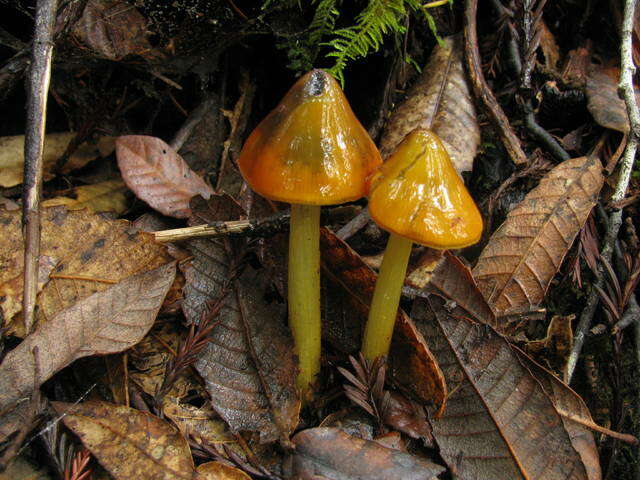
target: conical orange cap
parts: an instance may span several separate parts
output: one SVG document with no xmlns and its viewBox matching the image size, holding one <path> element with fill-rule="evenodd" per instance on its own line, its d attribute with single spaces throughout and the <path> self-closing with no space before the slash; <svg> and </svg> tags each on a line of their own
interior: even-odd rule
<svg viewBox="0 0 640 480">
<path fill-rule="evenodd" d="M 482 218 L 473 200 L 455 169 L 445 148 L 437 135 L 427 129 L 416 129 L 407 136 L 371 179 L 370 185 L 369 208 L 371 216 L 382 228 L 426 246 L 439 249 L 461 248 L 476 243 L 480 239 L 483 227 Z"/>
<path fill-rule="evenodd" d="M 313 70 L 298 80 L 275 109 L 260 123 L 245 142 L 238 162 L 242 174 L 254 191 L 270 199 L 291 203 L 318 205 L 335 204 L 356 200 L 366 194 L 366 177 L 382 163 L 379 152 L 369 136 L 353 113 L 341 89 L 333 77 L 321 70 Z"/>
</svg>

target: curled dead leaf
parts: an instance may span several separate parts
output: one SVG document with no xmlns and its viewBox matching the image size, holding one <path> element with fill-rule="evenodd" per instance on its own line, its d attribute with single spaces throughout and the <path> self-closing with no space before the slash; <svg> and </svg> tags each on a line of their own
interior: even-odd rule
<svg viewBox="0 0 640 480">
<path fill-rule="evenodd" d="M 78 404 L 51 402 L 66 426 L 75 433 L 105 469 L 117 480 L 133 479 L 146 480 L 193 480 L 195 469 L 187 441 L 174 427 L 154 415 L 127 407 L 112 404 L 105 402 L 92 401 Z"/>
<path fill-rule="evenodd" d="M 21 184 L 23 180 L 24 148 L 24 135 L 15 135 L 17 136 L 0 137 L 0 187 L 10 187 Z M 103 137 L 94 143 L 88 142 L 81 145 L 73 152 L 63 168 L 63 173 L 82 167 L 99 156 L 107 156 L 113 149 L 113 137 Z M 69 144 L 77 135 L 73 132 L 47 134 L 44 141 L 43 162 L 43 173 L 45 180 L 52 179 L 53 171 L 59 158 L 65 153 Z"/>
<path fill-rule="evenodd" d="M 332 480 L 365 478 L 371 480 L 436 480 L 444 468 L 425 459 L 396 450 L 384 447 L 376 442 L 353 437 L 338 429 L 321 427 L 302 431 L 292 438 L 296 448 L 291 460 L 292 473 L 297 480 L 318 480 L 323 479 Z"/>
<path fill-rule="evenodd" d="M 197 195 L 207 198 L 213 193 L 212 189 L 202 178 L 192 171 L 182 157 L 163 141 L 155 137 L 138 135 L 120 136 L 116 141 L 116 153 L 119 167 L 123 178 L 128 187 L 141 199 L 148 203 L 154 209 L 166 215 L 178 218 L 186 218 L 190 215 L 189 202 L 191 198 Z"/>
<path fill-rule="evenodd" d="M 589 69 L 586 84 L 586 92 L 588 103 L 587 107 L 597 123 L 604 127 L 625 133 L 629 132 L 629 125 L 628 118 L 624 101 L 618 96 L 618 85 L 620 74 L 618 67 L 607 67 L 599 65 L 591 65 Z M 635 88 L 636 103 L 640 101 L 640 90 Z"/>
<path fill-rule="evenodd" d="M 88 0 L 81 17 L 74 27 L 73 34 L 80 40 L 101 56 L 114 60 L 120 59 L 128 55 L 142 55 L 150 53 L 152 48 L 146 37 L 146 20 L 134 6 L 121 0 Z"/>
<path fill-rule="evenodd" d="M 37 300 L 37 324 L 45 323 L 59 312 L 94 293 L 103 290 L 136 273 L 153 269 L 172 260 L 165 247 L 156 243 L 151 235 L 138 232 L 129 222 L 122 220 L 112 220 L 105 216 L 91 213 L 87 211 L 69 211 L 62 206 L 43 209 L 41 216 L 41 254 L 55 259 L 56 265 Z M 21 215 L 19 211 L 0 211 L 0 223 L 2 230 L 0 237 L 0 291 L 6 291 L 6 284 L 22 276 L 22 270 L 24 253 L 22 240 Z M 13 335 L 24 337 L 23 321 L 16 314 L 12 319 L 4 309 L 5 304 L 1 305 L 6 326 Z M 22 290 L 11 289 L 12 303 L 21 311 Z"/>
<path fill-rule="evenodd" d="M 477 121 L 473 98 L 468 85 L 462 57 L 462 36 L 446 37 L 443 44 L 435 47 L 428 64 L 417 81 L 407 94 L 407 98 L 391 115 L 380 142 L 380 148 L 383 159 L 391 154 L 396 147 L 408 133 L 418 127 L 431 129 L 441 138 L 458 172 L 470 171 L 480 140 L 480 131 Z"/>
<path fill-rule="evenodd" d="M 443 458 L 461 480 L 475 480 L 481 478 L 500 480 L 543 478 L 547 480 L 585 480 L 589 478 L 581 457 L 573 446 L 570 436 L 552 402 L 534 376 L 519 363 L 517 355 L 508 343 L 489 326 L 476 323 L 468 319 L 461 308 L 447 309 L 445 299 L 433 295 L 426 299 L 420 298 L 415 301 L 412 317 L 432 348 L 452 389 L 443 416 L 431 418 L 434 437 Z"/>
<path fill-rule="evenodd" d="M 524 200 L 511 211 L 505 221 L 493 234 L 481 254 L 473 271 L 473 275 L 481 292 L 500 317 L 513 312 L 532 310 L 542 302 L 551 281 L 597 200 L 603 181 L 602 166 L 597 158 L 580 157 L 568 160 L 558 165 L 545 175 L 538 186 L 528 193 Z M 506 320 L 499 320 L 500 329 L 506 328 Z"/>
<path fill-rule="evenodd" d="M 86 208 L 94 212 L 105 212 L 110 211 L 119 214 L 125 211 L 127 207 L 125 193 L 127 189 L 124 183 L 120 180 L 111 180 L 90 185 L 80 186 L 74 189 L 75 198 L 63 197 L 58 197 L 49 199 L 42 202 L 42 207 L 65 206 L 70 210 L 77 210 Z"/>
<path fill-rule="evenodd" d="M 175 275 L 175 263 L 169 263 L 154 270 L 132 276 L 105 290 L 91 295 L 58 314 L 48 322 L 41 325 L 21 343 L 6 355 L 0 366 L 0 412 L 10 416 L 13 408 L 31 396 L 34 389 L 50 378 L 58 371 L 77 359 L 91 355 L 113 353 L 125 350 L 140 341 L 151 327 Z"/>
</svg>

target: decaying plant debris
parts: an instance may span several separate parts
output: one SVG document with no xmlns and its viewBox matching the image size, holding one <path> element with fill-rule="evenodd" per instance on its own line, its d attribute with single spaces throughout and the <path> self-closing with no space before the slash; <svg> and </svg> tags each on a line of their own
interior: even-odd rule
<svg viewBox="0 0 640 480">
<path fill-rule="evenodd" d="M 634 63 L 640 59 L 640 11 L 635 1 L 455 0 L 444 1 L 386 0 L 296 2 L 288 0 L 23 0 L 2 4 L 7 13 L 0 27 L 0 478 L 127 479 L 346 479 L 575 480 L 632 479 L 640 475 L 640 382 L 640 309 L 637 298 L 640 270 L 637 146 L 640 131 Z M 302 74 L 320 67 L 338 79 L 354 112 L 385 157 L 415 128 L 429 128 L 439 135 L 482 212 L 486 227 L 479 245 L 444 253 L 414 245 L 388 358 L 369 361 L 358 352 L 387 235 L 369 218 L 366 199 L 322 209 L 320 237 L 322 290 L 322 369 L 312 400 L 296 389 L 297 359 L 287 321 L 287 238 L 289 206 L 252 193 L 236 166 L 244 140 Z"/>
</svg>

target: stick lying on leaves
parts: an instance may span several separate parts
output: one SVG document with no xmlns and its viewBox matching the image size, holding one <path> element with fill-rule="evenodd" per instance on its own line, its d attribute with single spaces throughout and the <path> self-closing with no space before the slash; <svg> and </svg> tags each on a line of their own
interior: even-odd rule
<svg viewBox="0 0 640 480">
<path fill-rule="evenodd" d="M 196 226 L 154 232 L 155 240 L 163 243 L 187 240 L 192 238 L 203 237 L 212 237 L 230 235 L 263 237 L 264 236 L 270 236 L 283 231 L 288 227 L 289 219 L 289 214 L 281 213 L 270 217 L 259 219 L 251 219 L 231 221 L 222 221 Z"/>
</svg>

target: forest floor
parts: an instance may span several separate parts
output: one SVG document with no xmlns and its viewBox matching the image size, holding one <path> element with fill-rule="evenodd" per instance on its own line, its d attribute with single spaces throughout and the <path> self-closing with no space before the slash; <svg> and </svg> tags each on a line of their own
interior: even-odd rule
<svg viewBox="0 0 640 480">
<path fill-rule="evenodd" d="M 442 0 L 289 1 L 197 0 L 0 0 L 0 339 L 0 479 L 415 479 L 640 479 L 640 309 L 637 298 L 640 275 L 640 168 L 635 160 L 640 125 L 634 64 L 640 65 L 640 11 L 634 0 Z M 289 224 L 297 225 L 288 204 L 258 195 L 244 165 L 250 149 L 300 156 L 273 161 L 263 174 L 296 161 L 293 173 L 310 169 L 313 180 L 354 157 L 351 170 L 397 158 L 417 127 L 439 136 L 446 153 L 419 154 L 397 179 L 399 185 L 416 165 L 432 167 L 419 180 L 444 182 L 384 207 L 400 220 L 404 213 L 447 238 L 476 213 L 472 203 L 461 200 L 465 184 L 483 219 L 477 243 L 454 250 L 439 242 L 412 245 L 388 357 L 370 361 L 359 353 L 389 232 L 370 217 L 367 198 L 380 184 L 375 169 L 346 183 L 363 186 L 359 194 L 320 209 L 319 267 L 322 345 L 319 373 L 310 391 L 298 388 L 299 342 L 312 334 L 288 327 L 292 256 L 288 260 Z M 320 115 L 294 116 L 314 101 L 326 102 Z M 465 206 L 445 228 L 438 223 L 457 203 Z M 317 151 L 330 163 L 317 166 L 308 151 Z M 305 291 L 302 303 L 313 309 L 313 289 Z"/>
</svg>

